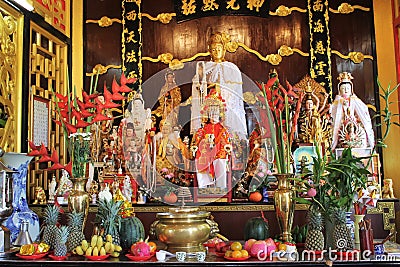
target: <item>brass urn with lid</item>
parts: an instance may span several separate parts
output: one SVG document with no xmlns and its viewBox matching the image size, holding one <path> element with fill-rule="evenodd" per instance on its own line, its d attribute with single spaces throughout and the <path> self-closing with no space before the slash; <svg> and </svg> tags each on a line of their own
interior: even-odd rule
<svg viewBox="0 0 400 267">
<path fill-rule="evenodd" d="M 195 207 L 181 207 L 177 208 L 170 208 L 168 212 L 157 213 L 156 218 L 158 219 L 152 223 L 150 230 L 150 234 L 154 235 L 157 239 L 167 245 L 167 250 L 173 253 L 178 251 L 193 252 L 205 251 L 203 243 L 211 237 L 214 237 L 219 231 L 217 223 L 210 218 L 210 212 L 202 211 Z"/>
</svg>

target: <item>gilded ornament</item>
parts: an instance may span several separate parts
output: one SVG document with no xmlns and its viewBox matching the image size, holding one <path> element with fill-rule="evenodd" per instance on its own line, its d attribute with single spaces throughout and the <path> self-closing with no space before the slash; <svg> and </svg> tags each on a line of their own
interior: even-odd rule
<svg viewBox="0 0 400 267">
<path fill-rule="evenodd" d="M 292 48 L 291 48 L 286 45 L 283 45 L 279 48 L 278 53 L 279 55 L 284 56 L 289 56 L 293 54 L 293 52 Z"/>
<path fill-rule="evenodd" d="M 308 12 L 307 11 L 306 9 L 302 9 L 297 7 L 292 7 L 290 8 L 283 5 L 280 5 L 276 10 L 275 12 L 271 11 L 269 13 L 270 15 L 277 16 L 281 16 L 281 17 L 290 15 L 293 12 L 291 11 L 296 11 L 304 13 Z"/>
<path fill-rule="evenodd" d="M 183 69 L 184 67 L 184 65 L 181 61 L 177 59 L 174 59 L 170 62 L 169 67 L 170 69 L 174 70 Z"/>
<path fill-rule="evenodd" d="M 227 51 L 232 53 L 235 52 L 237 51 L 235 50 L 237 50 L 239 46 L 237 42 L 234 42 L 231 41 L 227 42 L 225 47 Z"/>
<path fill-rule="evenodd" d="M 267 56 L 267 60 L 270 64 L 275 65 L 279 65 L 282 60 L 282 57 L 278 54 L 271 54 Z"/>
<path fill-rule="evenodd" d="M 158 60 L 165 64 L 169 64 L 173 58 L 173 55 L 170 53 L 164 53 L 158 56 Z"/>
<path fill-rule="evenodd" d="M 355 63 L 357 64 L 362 62 L 364 59 L 364 55 L 360 52 L 350 52 L 349 54 L 349 58 Z"/>
<path fill-rule="evenodd" d="M 328 9 L 333 13 L 348 14 L 354 12 L 355 9 L 358 9 L 364 11 L 370 11 L 370 8 L 363 7 L 358 5 L 355 5 L 353 6 L 347 3 L 343 3 L 337 8 L 339 9 L 335 10 L 331 8 Z"/>
<path fill-rule="evenodd" d="M 158 20 L 162 23 L 164 24 L 168 24 L 172 19 L 175 15 L 176 17 L 176 13 L 164 13 L 157 15 Z"/>
</svg>

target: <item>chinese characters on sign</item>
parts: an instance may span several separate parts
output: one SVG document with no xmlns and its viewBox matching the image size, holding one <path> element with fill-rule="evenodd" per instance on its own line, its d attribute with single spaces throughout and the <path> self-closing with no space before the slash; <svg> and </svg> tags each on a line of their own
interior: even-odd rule
<svg viewBox="0 0 400 267">
<path fill-rule="evenodd" d="M 267 17 L 269 13 L 269 8 L 270 0 L 174 0 L 175 11 L 176 13 L 177 22 L 198 18 L 203 17 L 211 16 L 232 15 L 247 15 L 252 16 Z"/>
<path fill-rule="evenodd" d="M 331 51 L 330 46 L 328 22 L 328 0 L 308 0 L 309 23 L 310 29 L 310 71 L 311 77 L 324 86 L 327 92 L 331 92 L 332 84 L 330 55 Z"/>
</svg>

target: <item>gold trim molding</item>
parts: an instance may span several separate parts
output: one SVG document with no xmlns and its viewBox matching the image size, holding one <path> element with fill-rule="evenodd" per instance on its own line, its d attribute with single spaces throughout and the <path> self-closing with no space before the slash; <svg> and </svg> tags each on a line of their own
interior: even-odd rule
<svg viewBox="0 0 400 267">
<path fill-rule="evenodd" d="M 380 214 L 382 215 L 383 223 L 384 230 L 389 230 L 391 234 L 396 232 L 395 215 L 395 205 L 393 201 L 385 202 L 379 202 L 378 200 L 376 208 L 375 206 L 375 208 L 368 209 L 367 212 L 369 214 Z M 395 233 L 391 239 L 391 241 L 396 242 L 396 236 Z"/>
<path fill-rule="evenodd" d="M 159 21 L 164 24 L 167 24 L 171 22 L 172 18 L 176 16 L 176 13 L 161 13 L 156 16 L 158 17 L 153 17 L 149 14 L 145 13 L 141 13 L 140 15 L 141 17 L 145 17 L 153 21 Z"/>
<path fill-rule="evenodd" d="M 227 50 L 232 53 L 236 51 L 238 47 L 242 47 L 244 49 L 248 52 L 253 54 L 263 61 L 268 62 L 273 65 L 279 65 L 282 60 L 282 56 L 290 56 L 295 52 L 305 57 L 309 56 L 309 53 L 304 52 L 296 48 L 292 48 L 286 45 L 282 45 L 278 50 L 278 54 L 269 54 L 265 56 L 262 55 L 257 51 L 248 47 L 248 46 L 242 43 L 238 42 L 229 42 L 227 46 Z M 166 64 L 168 64 L 170 68 L 175 70 L 183 68 L 183 63 L 192 61 L 198 57 L 203 56 L 207 56 L 211 54 L 208 52 L 201 52 L 203 53 L 198 53 L 193 56 L 192 57 L 180 60 L 179 59 L 175 59 L 171 53 L 165 53 L 161 54 L 156 58 L 146 57 L 142 57 L 142 61 L 143 60 L 149 61 L 154 63 L 159 62 Z"/>
<path fill-rule="evenodd" d="M 270 10 L 269 15 L 276 16 L 282 16 L 280 17 L 291 15 L 292 11 L 297 11 L 302 13 L 306 13 L 307 11 L 306 9 L 302 9 L 298 7 L 292 7 L 290 8 L 286 6 L 282 5 L 281 5 L 274 11 L 276 12 L 271 11 Z"/>
<path fill-rule="evenodd" d="M 374 59 L 373 56 L 367 55 L 362 54 L 364 53 L 358 52 L 349 52 L 347 56 L 343 54 L 336 50 L 331 50 L 331 53 L 334 54 L 335 54 L 344 59 L 349 59 L 353 61 L 354 63 L 358 64 L 364 61 L 364 59 L 369 59 L 373 60 Z"/>
<path fill-rule="evenodd" d="M 86 20 L 86 23 L 95 23 L 99 25 L 101 27 L 107 27 L 111 26 L 114 22 L 122 24 L 120 23 L 122 23 L 120 19 L 114 18 L 112 18 L 112 19 L 106 16 L 102 16 L 100 20 L 89 20 L 91 19 Z"/>
<path fill-rule="evenodd" d="M 107 73 L 108 69 L 112 68 L 116 69 L 120 69 L 121 67 L 121 65 L 109 65 L 105 66 L 101 64 L 97 64 L 93 69 L 94 70 L 90 73 L 86 73 L 86 76 L 90 77 L 91 76 L 97 75 L 97 74 L 101 75 Z"/>
<path fill-rule="evenodd" d="M 364 11 L 370 11 L 370 8 L 363 7 L 359 5 L 354 5 L 353 7 L 351 4 L 345 3 L 341 3 L 343 4 L 340 4 L 337 10 L 330 8 L 329 9 L 330 12 L 337 14 L 348 14 L 354 12 L 356 8 L 357 9 Z"/>
<path fill-rule="evenodd" d="M 275 209 L 273 204 L 265 205 L 251 205 L 231 204 L 224 206 L 196 206 L 200 210 L 204 211 L 217 212 L 239 212 L 264 211 L 270 211 L 274 213 Z M 140 205 L 134 205 L 134 211 L 137 213 L 168 212 L 172 206 L 162 205 L 158 206 Z M 38 214 L 39 217 L 42 217 L 44 212 L 45 206 L 29 206 L 33 211 Z M 308 210 L 308 205 L 304 204 L 296 204 L 296 211 L 304 211 Z M 97 213 L 98 207 L 96 206 L 89 206 L 89 212 L 93 213 Z"/>
</svg>

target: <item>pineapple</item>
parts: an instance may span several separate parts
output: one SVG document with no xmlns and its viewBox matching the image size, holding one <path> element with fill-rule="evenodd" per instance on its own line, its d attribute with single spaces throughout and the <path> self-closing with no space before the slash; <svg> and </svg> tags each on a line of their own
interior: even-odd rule
<svg viewBox="0 0 400 267">
<path fill-rule="evenodd" d="M 43 218 L 45 225 L 43 230 L 43 234 L 42 238 L 43 242 L 49 245 L 50 249 L 54 249 L 57 238 L 58 227 L 56 225 L 58 222 L 60 215 L 60 209 L 58 206 L 54 205 L 48 205 L 45 209 Z"/>
<path fill-rule="evenodd" d="M 324 236 L 322 232 L 323 225 L 322 227 L 322 225 L 323 221 L 322 216 L 320 211 L 316 209 L 310 209 L 308 213 L 309 230 L 308 230 L 305 242 L 305 249 L 310 250 L 316 251 L 320 251 L 324 249 Z"/>
<path fill-rule="evenodd" d="M 352 240 L 350 231 L 346 225 L 346 218 L 345 211 L 342 209 L 338 208 L 333 211 L 333 213 L 335 221 L 335 226 L 333 232 L 333 236 L 334 244 L 336 247 L 336 249 L 340 251 L 353 250 L 354 248 L 353 240 Z"/>
<path fill-rule="evenodd" d="M 82 240 L 86 239 L 85 238 L 82 227 L 84 218 L 84 213 L 82 212 L 78 213 L 74 211 L 68 214 L 68 225 L 70 234 L 69 234 L 67 242 L 67 247 L 68 251 L 71 251 L 81 244 Z"/>
<path fill-rule="evenodd" d="M 68 239 L 69 233 L 69 228 L 66 226 L 61 226 L 58 231 L 58 235 L 57 240 L 54 251 L 54 255 L 57 256 L 66 256 L 67 252 L 67 247 L 66 243 Z"/>
<path fill-rule="evenodd" d="M 101 199 L 99 203 L 98 212 L 96 218 L 101 224 L 104 229 L 104 239 L 107 234 L 112 235 L 113 244 L 120 245 L 120 238 L 119 233 L 121 222 L 121 215 L 119 214 L 120 208 L 123 202 L 121 201 L 116 201 L 113 199 L 109 201 L 105 199 Z"/>
</svg>

